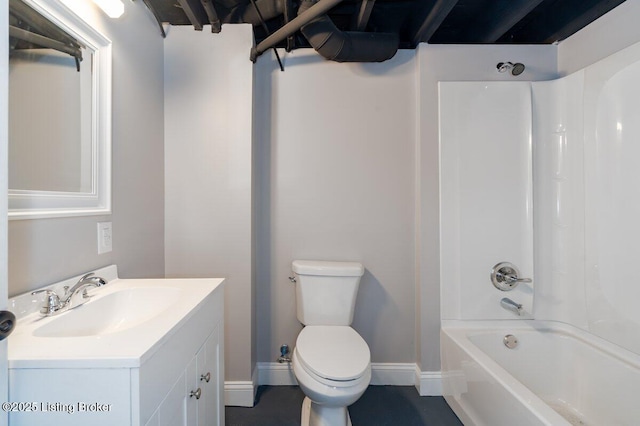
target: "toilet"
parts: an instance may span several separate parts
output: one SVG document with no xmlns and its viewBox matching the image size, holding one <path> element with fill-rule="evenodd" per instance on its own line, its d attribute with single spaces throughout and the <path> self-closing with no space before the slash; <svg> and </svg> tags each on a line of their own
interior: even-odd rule
<svg viewBox="0 0 640 426">
<path fill-rule="evenodd" d="M 365 269 L 360 263 L 296 260 L 291 263 L 295 277 L 297 318 L 305 326 L 298 336 L 292 358 L 293 370 L 299 385 L 306 397 L 303 402 L 301 421 L 301 426 L 344 426 L 351 425 L 347 407 L 357 401 L 367 389 L 371 379 L 370 350 L 363 338 L 351 326 L 359 283 Z"/>
</svg>

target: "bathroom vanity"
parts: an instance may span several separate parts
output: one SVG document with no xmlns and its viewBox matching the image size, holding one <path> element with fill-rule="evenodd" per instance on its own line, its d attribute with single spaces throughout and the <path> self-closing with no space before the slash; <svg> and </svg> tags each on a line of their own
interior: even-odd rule
<svg viewBox="0 0 640 426">
<path fill-rule="evenodd" d="M 89 292 L 92 300 L 78 307 L 54 316 L 43 317 L 37 312 L 21 316 L 21 311 L 39 308 L 43 301 L 41 296 L 24 295 L 11 301 L 18 314 L 18 324 L 9 342 L 9 403 L 8 407 L 10 424 L 14 426 L 41 424 L 88 425 L 176 426 L 185 425 L 224 425 L 223 382 L 223 279 L 108 279 L 108 284 Z"/>
</svg>

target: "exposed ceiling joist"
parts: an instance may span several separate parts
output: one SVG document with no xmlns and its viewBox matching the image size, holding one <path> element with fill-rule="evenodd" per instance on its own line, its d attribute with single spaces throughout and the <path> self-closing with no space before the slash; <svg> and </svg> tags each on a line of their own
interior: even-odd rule
<svg viewBox="0 0 640 426">
<path fill-rule="evenodd" d="M 552 43 L 566 38 L 625 1 L 623 0 L 345 0 L 340 4 L 323 11 L 341 32 L 355 31 L 398 34 L 400 48 L 415 48 L 420 42 L 437 43 L 482 43 L 533 44 Z M 143 0 L 155 16 L 162 31 L 165 24 L 178 25 L 190 25 L 199 30 L 210 24 L 214 33 L 222 22 L 253 24 L 256 45 L 260 45 L 273 33 L 283 34 L 282 28 L 293 28 L 288 23 L 295 21 L 301 0 Z M 300 33 L 299 28 L 294 28 L 284 39 L 271 37 L 269 46 L 276 39 L 276 46 L 289 49 L 311 47 L 307 39 Z M 265 26 L 255 17 L 252 1 L 256 3 L 263 15 Z M 322 4 L 327 0 L 319 0 L 317 5 Z"/>
<path fill-rule="evenodd" d="M 624 2 L 626 0 L 609 0 L 604 2 L 595 0 L 583 1 L 589 5 L 583 12 L 576 15 L 568 21 L 563 22 L 557 25 L 556 31 L 546 36 L 544 40 L 547 43 L 552 43 L 564 39 L 573 34 L 613 8 Z"/>
<path fill-rule="evenodd" d="M 356 26 L 355 31 L 365 31 L 370 18 L 373 7 L 375 3 L 375 0 L 362 0 L 357 17 Z"/>
<path fill-rule="evenodd" d="M 221 30 L 221 23 L 218 15 L 214 7 L 212 0 L 201 0 L 202 5 L 204 8 L 208 18 L 209 22 L 211 25 L 211 31 L 214 33 L 219 33 Z"/>
<path fill-rule="evenodd" d="M 197 8 L 200 7 L 198 0 L 178 0 L 179 5 L 183 10 L 189 21 L 194 27 L 195 30 L 200 31 L 203 29 L 203 26 L 198 15 Z"/>
<path fill-rule="evenodd" d="M 151 1 L 152 0 L 143 0 L 143 2 L 146 6 L 148 10 L 152 13 L 158 24 L 163 38 L 166 38 L 166 33 L 162 24 L 162 20 L 161 20 L 160 16 L 154 7 Z"/>
<path fill-rule="evenodd" d="M 422 42 L 427 42 L 439 27 L 459 0 L 437 0 L 433 7 L 426 15 L 424 20 L 412 38 L 413 44 L 416 45 Z"/>
<path fill-rule="evenodd" d="M 474 25 L 469 27 L 462 38 L 463 41 L 471 41 L 474 43 L 494 43 L 512 28 L 540 4 L 545 0 L 503 0 L 491 2 L 489 7 L 485 9 L 483 15 L 476 20 Z"/>
</svg>

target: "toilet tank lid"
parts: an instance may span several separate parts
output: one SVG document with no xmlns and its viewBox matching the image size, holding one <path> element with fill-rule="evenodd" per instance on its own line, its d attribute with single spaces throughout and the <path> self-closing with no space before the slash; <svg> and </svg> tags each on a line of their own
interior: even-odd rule
<svg viewBox="0 0 640 426">
<path fill-rule="evenodd" d="M 362 264 L 355 262 L 322 261 L 301 260 L 294 260 L 292 263 L 292 269 L 296 274 L 303 275 L 332 276 L 362 276 L 364 272 L 364 268 Z"/>
</svg>

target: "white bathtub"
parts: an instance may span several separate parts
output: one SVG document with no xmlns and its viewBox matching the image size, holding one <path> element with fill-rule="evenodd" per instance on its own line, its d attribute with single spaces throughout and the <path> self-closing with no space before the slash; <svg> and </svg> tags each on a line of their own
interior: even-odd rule
<svg viewBox="0 0 640 426">
<path fill-rule="evenodd" d="M 444 381 L 443 392 L 448 403 L 465 425 L 518 425 L 640 425 L 640 356 L 588 333 L 563 323 L 528 320 L 511 321 L 442 321 L 441 344 Z M 507 334 L 514 335 L 518 341 L 517 347 L 509 350 L 502 341 Z"/>
</svg>

